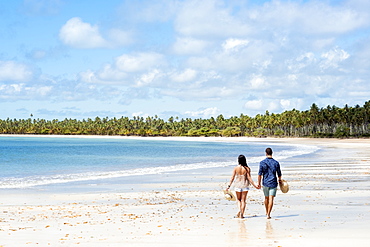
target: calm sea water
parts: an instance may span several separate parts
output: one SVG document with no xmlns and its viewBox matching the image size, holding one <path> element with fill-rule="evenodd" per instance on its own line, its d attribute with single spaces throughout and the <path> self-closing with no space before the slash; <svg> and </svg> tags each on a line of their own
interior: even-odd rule
<svg viewBox="0 0 370 247">
<path fill-rule="evenodd" d="M 247 157 L 248 163 L 251 167 L 257 167 L 259 162 L 264 156 L 264 151 L 267 146 L 266 143 L 242 142 L 217 142 L 132 139 L 104 138 L 78 138 L 50 137 L 15 137 L 0 137 L 0 189 L 23 188 L 63 184 L 84 181 L 103 180 L 107 181 L 119 178 L 124 183 L 125 179 L 135 177 L 139 180 L 145 175 L 154 175 L 177 173 L 185 171 L 192 171 L 201 172 L 206 169 L 235 166 L 238 154 L 243 154 Z M 276 145 L 270 144 L 279 161 L 292 157 L 314 153 L 318 148 L 312 146 Z"/>
</svg>

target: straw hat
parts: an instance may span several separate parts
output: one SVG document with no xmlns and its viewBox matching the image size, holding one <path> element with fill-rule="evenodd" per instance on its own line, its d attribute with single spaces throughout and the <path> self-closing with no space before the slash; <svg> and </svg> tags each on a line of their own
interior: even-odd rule
<svg viewBox="0 0 370 247">
<path fill-rule="evenodd" d="M 235 201 L 236 199 L 234 195 L 231 191 L 227 190 L 224 190 L 224 195 L 225 199 L 229 200 L 230 201 Z"/>
<path fill-rule="evenodd" d="M 287 193 L 289 190 L 289 186 L 286 180 L 283 180 L 279 183 L 280 189 L 283 193 Z"/>
</svg>

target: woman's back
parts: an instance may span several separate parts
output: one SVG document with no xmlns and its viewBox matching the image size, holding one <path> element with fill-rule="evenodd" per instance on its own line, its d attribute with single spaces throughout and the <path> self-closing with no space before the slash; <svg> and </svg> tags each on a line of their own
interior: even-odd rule
<svg viewBox="0 0 370 247">
<path fill-rule="evenodd" d="M 249 182 L 247 178 L 247 172 L 249 172 L 248 167 L 244 167 L 240 165 L 238 165 L 235 169 L 235 173 L 236 173 L 234 186 L 237 188 L 244 188 L 249 186 Z"/>
</svg>

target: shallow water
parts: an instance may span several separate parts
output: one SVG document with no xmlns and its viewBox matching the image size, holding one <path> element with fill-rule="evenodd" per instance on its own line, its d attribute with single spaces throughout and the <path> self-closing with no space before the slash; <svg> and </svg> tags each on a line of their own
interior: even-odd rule
<svg viewBox="0 0 370 247">
<path fill-rule="evenodd" d="M 177 181 L 183 179 L 191 179 L 191 174 L 201 174 L 205 172 L 235 165 L 239 154 L 244 154 L 247 158 L 248 163 L 252 170 L 257 168 L 259 161 L 264 158 L 264 151 L 267 146 L 272 147 L 276 158 L 281 161 L 294 157 L 313 154 L 319 149 L 313 146 L 280 144 L 255 142 L 219 142 L 162 140 L 113 138 L 53 137 L 21 137 L 17 136 L 11 137 L 0 137 L 0 189 L 13 189 L 37 187 L 49 188 L 57 188 L 63 184 L 80 183 L 97 185 L 96 181 L 103 181 L 114 185 L 119 179 L 120 184 L 131 183 L 139 184 L 148 182 L 159 181 L 170 174 L 174 176 Z"/>
</svg>

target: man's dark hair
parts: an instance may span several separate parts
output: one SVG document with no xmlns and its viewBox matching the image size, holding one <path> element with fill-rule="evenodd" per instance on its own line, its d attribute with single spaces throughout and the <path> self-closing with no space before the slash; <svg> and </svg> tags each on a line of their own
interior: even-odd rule
<svg viewBox="0 0 370 247">
<path fill-rule="evenodd" d="M 270 148 L 266 148 L 266 150 L 265 151 L 267 155 L 272 155 L 273 153 L 272 149 Z"/>
</svg>

